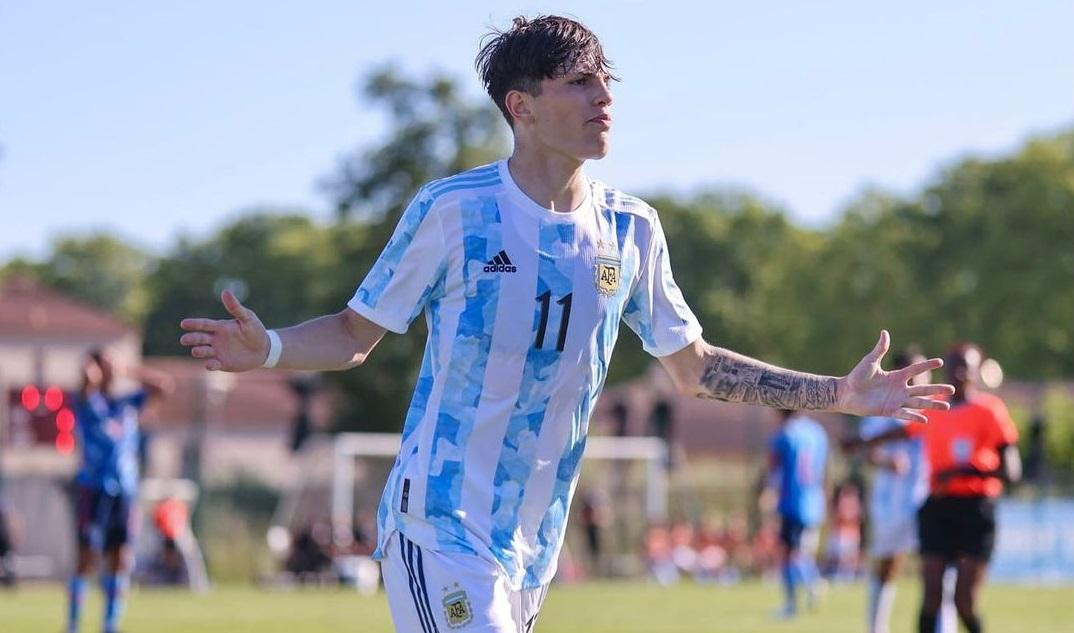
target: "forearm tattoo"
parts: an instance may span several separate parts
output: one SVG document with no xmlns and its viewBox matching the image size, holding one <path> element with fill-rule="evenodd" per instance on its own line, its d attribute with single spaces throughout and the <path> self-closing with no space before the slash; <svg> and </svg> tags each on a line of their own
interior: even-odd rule
<svg viewBox="0 0 1074 633">
<path fill-rule="evenodd" d="M 795 410 L 832 408 L 836 402 L 836 378 L 782 369 L 720 348 L 715 348 L 701 377 L 699 397 L 751 404 L 759 404 L 782 409 Z"/>
</svg>

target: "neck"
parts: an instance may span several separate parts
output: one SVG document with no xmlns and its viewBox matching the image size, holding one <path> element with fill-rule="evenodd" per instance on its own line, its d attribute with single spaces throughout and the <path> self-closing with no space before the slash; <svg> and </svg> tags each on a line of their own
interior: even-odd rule
<svg viewBox="0 0 1074 633">
<path fill-rule="evenodd" d="M 587 183 L 583 171 L 584 161 L 558 154 L 553 154 L 526 150 L 516 144 L 516 148 L 508 162 L 510 174 L 520 189 L 535 202 L 543 207 L 559 212 L 568 212 L 574 210 L 585 200 Z"/>
<path fill-rule="evenodd" d="M 974 387 L 967 385 L 963 385 L 955 384 L 956 390 L 952 397 L 952 402 L 957 403 L 964 402 L 972 398 L 975 391 Z"/>
</svg>

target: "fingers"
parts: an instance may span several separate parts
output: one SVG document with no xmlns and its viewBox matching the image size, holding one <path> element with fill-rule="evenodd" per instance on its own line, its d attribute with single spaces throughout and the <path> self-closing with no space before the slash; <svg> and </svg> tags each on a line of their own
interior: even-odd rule
<svg viewBox="0 0 1074 633">
<path fill-rule="evenodd" d="M 205 369 L 212 371 L 218 371 L 223 369 L 223 364 L 218 360 L 214 358 L 208 360 L 205 364 Z"/>
<path fill-rule="evenodd" d="M 917 423 L 927 423 L 928 421 L 925 415 L 907 408 L 900 408 L 892 417 Z"/>
<path fill-rule="evenodd" d="M 241 323 L 249 320 L 251 317 L 250 311 L 244 307 L 230 290 L 224 290 L 221 294 L 221 300 L 227 311 Z"/>
<path fill-rule="evenodd" d="M 214 357 L 215 353 L 212 347 L 208 345 L 200 345 L 192 348 L 191 351 L 191 355 L 196 358 L 208 359 Z"/>
<path fill-rule="evenodd" d="M 200 331 L 214 333 L 226 323 L 225 321 L 201 318 L 187 318 L 180 321 L 180 328 L 184 330 L 193 331 Z"/>
<path fill-rule="evenodd" d="M 924 396 L 951 395 L 956 391 L 952 385 L 944 384 L 931 384 L 927 385 L 912 386 L 907 389 L 908 396 Z"/>
<path fill-rule="evenodd" d="M 881 331 L 878 341 L 869 355 L 871 361 L 878 363 L 888 351 L 890 344 L 890 334 L 886 329 Z"/>
<path fill-rule="evenodd" d="M 916 362 L 896 372 L 901 376 L 904 376 L 907 380 L 912 377 L 919 374 L 937 369 L 943 366 L 943 360 L 938 358 L 934 358 L 928 360 Z"/>
<path fill-rule="evenodd" d="M 918 410 L 922 409 L 937 410 L 946 410 L 950 408 L 950 406 L 948 402 L 937 400 L 933 400 L 921 397 L 911 397 L 906 400 L 903 405 L 905 408 Z"/>
<path fill-rule="evenodd" d="M 179 343 L 185 346 L 206 345 L 211 345 L 213 337 L 211 334 L 200 332 L 191 332 L 180 336 Z"/>
</svg>

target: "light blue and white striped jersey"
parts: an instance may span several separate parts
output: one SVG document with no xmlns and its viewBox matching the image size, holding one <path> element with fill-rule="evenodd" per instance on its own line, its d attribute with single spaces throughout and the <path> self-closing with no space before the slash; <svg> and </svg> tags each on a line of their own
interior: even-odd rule
<svg viewBox="0 0 1074 633">
<path fill-rule="evenodd" d="M 929 470 L 921 437 L 909 439 L 885 442 L 876 449 L 881 456 L 891 459 L 904 454 L 909 467 L 906 473 L 898 474 L 886 468 L 875 468 L 868 506 L 871 522 L 893 522 L 914 517 L 929 493 Z M 862 419 L 860 430 L 861 438 L 867 440 L 907 424 L 900 420 L 888 417 L 873 416 Z"/>
<path fill-rule="evenodd" d="M 347 306 L 390 331 L 401 333 L 424 310 L 429 332 L 421 370 L 403 429 L 401 450 L 390 475 L 378 513 L 378 551 L 395 529 L 426 549 L 475 554 L 502 566 L 515 589 L 549 583 L 554 574 L 593 407 L 603 385 L 621 319 L 640 336 L 645 350 L 656 357 L 674 353 L 700 337 L 702 330 L 672 278 L 666 241 L 655 211 L 640 200 L 590 180 L 586 201 L 571 212 L 550 212 L 527 197 L 512 180 L 505 160 L 425 185 L 405 211 L 390 241 Z"/>
</svg>

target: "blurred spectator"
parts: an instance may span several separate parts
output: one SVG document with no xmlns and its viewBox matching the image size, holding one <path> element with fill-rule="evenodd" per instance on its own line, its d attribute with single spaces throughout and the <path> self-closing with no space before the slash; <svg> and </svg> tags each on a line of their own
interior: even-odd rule
<svg viewBox="0 0 1074 633">
<path fill-rule="evenodd" d="M 832 515 L 830 523 L 823 567 L 824 575 L 830 579 L 840 581 L 855 580 L 861 571 L 861 544 L 862 506 L 860 489 L 853 483 L 848 481 L 836 486 L 832 498 Z"/>
<path fill-rule="evenodd" d="M 660 585 L 669 586 L 678 582 L 680 578 L 678 569 L 673 559 L 671 534 L 667 526 L 660 524 L 654 524 L 648 528 L 645 541 L 645 558 L 650 577 Z"/>
<path fill-rule="evenodd" d="M 704 521 L 699 527 L 696 534 L 695 545 L 697 553 L 697 562 L 695 570 L 695 579 L 700 582 L 731 582 L 737 579 L 737 575 L 731 573 L 728 552 L 723 546 L 723 533 L 710 521 Z"/>
<path fill-rule="evenodd" d="M 671 548 L 671 556 L 673 563 L 680 574 L 689 577 L 693 576 L 697 568 L 698 554 L 694 547 L 694 527 L 687 522 L 680 522 L 673 525 L 670 532 Z"/>
<path fill-rule="evenodd" d="M 779 569 L 780 554 L 779 529 L 779 521 L 774 517 L 766 516 L 762 521 L 752 541 L 751 552 L 751 570 L 759 577 L 768 578 Z"/>
<path fill-rule="evenodd" d="M 143 584 L 160 585 L 188 585 L 189 579 L 186 564 L 177 543 L 185 534 L 189 518 L 188 506 L 179 499 L 169 498 L 158 503 L 153 512 L 153 523 L 160 537 L 161 545 L 156 555 L 147 563 L 145 571 L 139 574 L 139 579 Z"/>
<path fill-rule="evenodd" d="M 736 581 L 745 573 L 753 571 L 752 555 L 746 517 L 741 514 L 733 514 L 726 518 L 720 536 L 720 544 L 726 553 L 728 558 L 727 568 L 729 577 L 728 581 Z"/>
<path fill-rule="evenodd" d="M 329 571 L 332 565 L 331 550 L 331 527 L 325 522 L 316 522 L 311 525 L 297 532 L 291 544 L 291 550 L 284 564 L 286 571 L 294 575 L 297 582 L 319 581 L 323 573 Z"/>
</svg>

